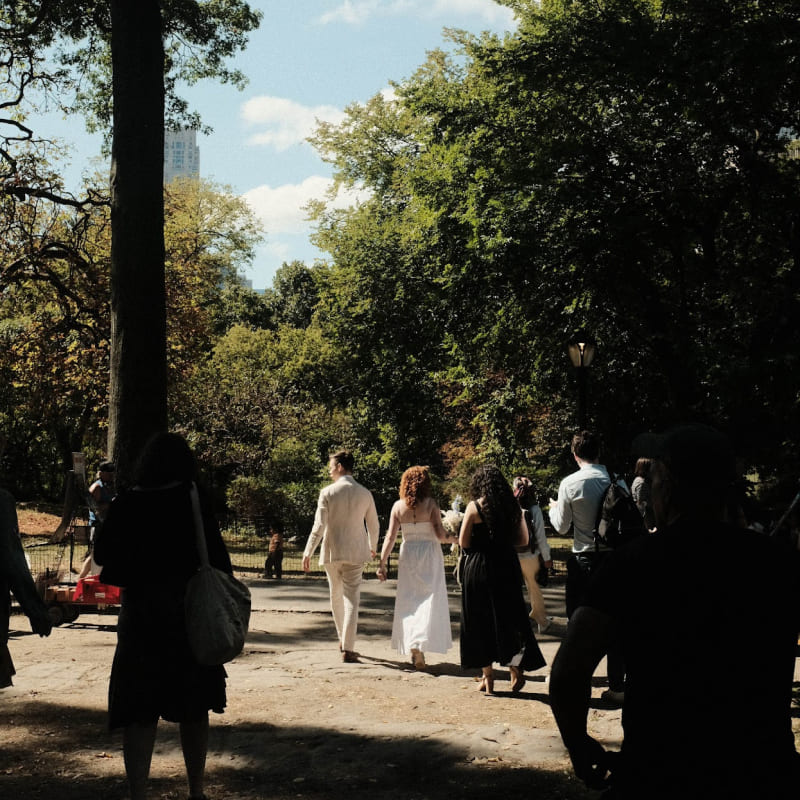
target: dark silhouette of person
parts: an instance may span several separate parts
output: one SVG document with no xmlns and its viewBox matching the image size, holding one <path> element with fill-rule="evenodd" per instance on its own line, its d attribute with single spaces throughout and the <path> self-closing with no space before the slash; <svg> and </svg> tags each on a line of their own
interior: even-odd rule
<svg viewBox="0 0 800 800">
<path fill-rule="evenodd" d="M 134 487 L 114 497 L 95 543 L 95 559 L 102 568 L 101 582 L 123 587 L 117 630 L 117 642 L 109 684 L 109 728 L 123 730 L 123 755 L 131 800 L 144 800 L 148 795 L 149 775 L 159 719 L 178 723 L 190 798 L 203 798 L 210 712 L 222 713 L 226 705 L 226 671 L 221 665 L 200 665 L 191 650 L 186 629 L 184 601 L 187 583 L 201 565 L 191 499 L 192 486 L 198 479 L 197 462 L 186 440 L 176 433 L 156 433 L 143 448 L 133 473 Z M 200 491 L 201 512 L 209 562 L 218 569 L 232 575 L 231 563 L 207 494 Z"/>
<path fill-rule="evenodd" d="M 11 603 L 9 592 L 13 593 L 23 611 L 28 618 L 33 632 L 43 637 L 50 636 L 52 624 L 46 607 L 39 594 L 28 566 L 20 538 L 15 500 L 11 494 L 4 489 L 0 489 L 0 688 L 11 686 L 15 669 L 7 644 L 9 636 L 9 626 Z M 2 450 L 2 440 L 0 440 L 0 453 Z"/>
<path fill-rule="evenodd" d="M 265 562 L 265 578 L 275 577 L 278 581 L 282 579 L 282 567 L 284 552 L 284 538 L 282 525 L 276 523 L 271 526 L 271 532 L 267 558 Z"/>
<path fill-rule="evenodd" d="M 574 613 L 552 669 L 549 694 L 553 711 L 577 775 L 591 788 L 606 788 L 605 799 L 741 800 L 759 797 L 781 800 L 797 797 L 800 775 L 791 722 L 792 685 L 800 610 L 800 571 L 797 557 L 775 540 L 723 521 L 729 493 L 735 478 L 733 451 L 728 439 L 710 427 L 695 425 L 678 427 L 663 436 L 654 455 L 651 497 L 658 531 L 610 554 L 592 577 L 581 606 Z M 613 635 L 619 635 L 627 670 L 626 698 L 622 716 L 624 740 L 619 754 L 608 752 L 586 732 L 592 674 Z M 742 585 L 745 561 L 759 564 L 758 572 L 747 571 L 747 586 Z M 696 568 L 686 570 L 687 557 Z"/>
</svg>

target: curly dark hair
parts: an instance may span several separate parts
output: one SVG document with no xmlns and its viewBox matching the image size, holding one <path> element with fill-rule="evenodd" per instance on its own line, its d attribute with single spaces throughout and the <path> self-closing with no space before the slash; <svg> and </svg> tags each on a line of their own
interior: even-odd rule
<svg viewBox="0 0 800 800">
<path fill-rule="evenodd" d="M 493 537 L 505 537 L 511 540 L 521 515 L 521 508 L 514 496 L 511 487 L 498 467 L 494 465 L 486 465 L 478 468 L 471 479 L 470 488 L 470 496 L 476 503 L 480 499 L 484 499 L 481 507 Z"/>
<path fill-rule="evenodd" d="M 410 508 L 414 508 L 419 502 L 429 496 L 431 492 L 431 483 L 428 466 L 412 466 L 403 473 L 400 484 L 399 493 L 400 498 L 403 499 Z"/>
</svg>

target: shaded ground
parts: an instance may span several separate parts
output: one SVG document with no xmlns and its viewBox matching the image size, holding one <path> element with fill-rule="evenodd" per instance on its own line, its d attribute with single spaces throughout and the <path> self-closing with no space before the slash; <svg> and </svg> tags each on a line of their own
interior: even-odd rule
<svg viewBox="0 0 800 800">
<path fill-rule="evenodd" d="M 350 665 L 341 662 L 327 605 L 326 582 L 304 577 L 277 582 L 251 581 L 255 609 L 246 651 L 229 666 L 229 705 L 225 715 L 213 717 L 208 769 L 208 793 L 212 800 L 316 799 L 346 796 L 352 800 L 444 800 L 538 795 L 554 800 L 580 800 L 597 797 L 573 779 L 549 709 L 545 669 L 531 676 L 519 697 L 509 695 L 506 671 L 498 670 L 497 697 L 487 698 L 477 691 L 474 676 L 460 673 L 457 644 L 447 656 L 430 656 L 427 672 L 414 671 L 390 648 L 393 584 L 365 583 L 358 645 L 362 663 Z M 17 632 L 9 643 L 18 671 L 14 687 L 0 692 L 0 797 L 24 800 L 38 798 L 122 800 L 126 795 L 119 735 L 105 730 L 105 692 L 115 642 L 114 615 L 86 614 L 73 623 L 56 629 L 48 640 Z M 174 726 L 161 723 L 153 767 L 153 798 L 185 798 L 183 769 Z M 596 736 L 613 745 L 619 742 L 621 712 L 604 708 L 597 698 L 605 685 L 603 664 L 597 676 L 590 724 Z M 563 592 L 560 586 L 545 590 L 551 611 L 563 615 Z M 556 637 L 542 637 L 542 648 L 550 664 L 559 643 Z M 458 620 L 458 587 L 451 587 L 452 620 Z M 14 617 L 11 628 L 27 630 L 24 618 Z"/>
</svg>

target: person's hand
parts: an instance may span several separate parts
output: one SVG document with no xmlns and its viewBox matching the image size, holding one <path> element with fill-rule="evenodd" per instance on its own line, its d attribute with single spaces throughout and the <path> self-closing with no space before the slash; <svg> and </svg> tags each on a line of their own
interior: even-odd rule
<svg viewBox="0 0 800 800">
<path fill-rule="evenodd" d="M 304 556 L 302 560 L 302 568 L 305 573 L 311 572 L 310 571 L 310 557 L 308 556 Z"/>
<path fill-rule="evenodd" d="M 381 563 L 376 572 L 377 576 L 381 582 L 385 582 L 387 579 L 387 570 L 385 564 Z"/>
<path fill-rule="evenodd" d="M 608 780 L 613 756 L 606 751 L 598 741 L 587 735 L 579 743 L 570 747 L 569 751 L 576 776 L 582 780 L 587 787 L 597 790 L 608 788 Z"/>
<path fill-rule="evenodd" d="M 375 550 L 371 550 L 371 559 L 374 560 L 377 558 L 377 551 Z"/>
<path fill-rule="evenodd" d="M 548 560 L 544 561 L 544 567 L 548 570 L 552 568 L 553 564 L 552 558 L 551 560 Z"/>
<path fill-rule="evenodd" d="M 30 620 L 32 631 L 42 637 L 46 637 L 49 636 L 52 630 L 52 622 L 48 614 L 45 613 L 31 617 Z"/>
</svg>

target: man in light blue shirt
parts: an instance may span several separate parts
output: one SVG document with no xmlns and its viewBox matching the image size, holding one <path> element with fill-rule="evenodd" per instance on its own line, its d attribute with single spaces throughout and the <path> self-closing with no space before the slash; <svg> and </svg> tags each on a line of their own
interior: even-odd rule
<svg viewBox="0 0 800 800">
<path fill-rule="evenodd" d="M 550 499 L 549 519 L 557 534 L 565 535 L 572 526 L 573 536 L 572 554 L 567 561 L 567 578 L 565 590 L 568 619 L 582 602 L 590 577 L 610 550 L 604 546 L 595 544 L 594 531 L 598 513 L 605 493 L 611 482 L 606 467 L 599 463 L 600 453 L 600 438 L 590 431 L 582 431 L 573 437 L 571 451 L 579 469 L 561 481 L 557 499 Z M 618 705 L 624 701 L 624 664 L 616 646 L 609 649 L 607 667 L 610 688 L 601 696 L 604 700 Z"/>
<path fill-rule="evenodd" d="M 573 553 L 595 552 L 595 542 L 593 533 L 600 504 L 606 490 L 611 483 L 606 467 L 598 463 L 600 452 L 599 439 L 589 431 L 583 431 L 572 438 L 572 453 L 579 469 L 562 480 L 559 487 L 558 498 L 550 500 L 549 519 L 557 534 L 564 535 L 573 527 Z"/>
</svg>

